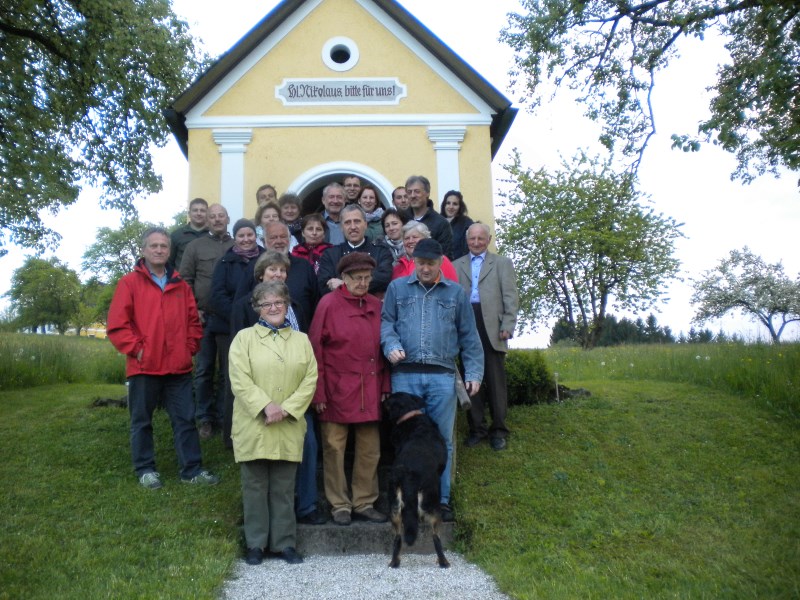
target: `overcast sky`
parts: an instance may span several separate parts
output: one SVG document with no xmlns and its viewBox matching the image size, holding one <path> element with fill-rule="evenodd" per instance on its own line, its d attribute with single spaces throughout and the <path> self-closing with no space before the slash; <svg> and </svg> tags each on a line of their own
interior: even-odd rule
<svg viewBox="0 0 800 600">
<path fill-rule="evenodd" d="M 733 156 L 710 146 L 690 155 L 670 149 L 672 133 L 693 133 L 707 113 L 709 95 L 704 88 L 712 83 L 718 62 L 726 58 L 720 42 L 684 40 L 678 46 L 684 56 L 658 77 L 653 101 L 658 133 L 652 138 L 640 170 L 641 189 L 651 196 L 656 210 L 681 221 L 686 239 L 678 241 L 678 258 L 682 261 L 684 282 L 674 282 L 667 290 L 668 299 L 654 310 L 661 325 L 669 325 L 675 333 L 688 331 L 694 311 L 688 301 L 691 294 L 689 279 L 714 266 L 729 250 L 746 245 L 770 262 L 782 261 L 789 275 L 796 278 L 800 265 L 795 238 L 800 230 L 800 194 L 797 187 L 798 174 L 786 174 L 780 179 L 763 177 L 747 187 L 728 179 L 736 164 Z M 401 4 L 477 71 L 517 105 L 519 98 L 508 86 L 512 52 L 496 40 L 509 12 L 519 9 L 515 1 L 471 2 L 467 11 L 463 0 L 401 0 Z M 514 147 L 520 149 L 524 163 L 534 169 L 559 166 L 561 157 L 572 157 L 578 148 L 596 148 L 597 127 L 580 117 L 580 109 L 565 94 L 532 114 L 521 110 L 492 166 L 495 182 L 504 176 L 503 166 Z M 278 3 L 272 0 L 229 0 L 225 3 L 191 0 L 172 0 L 175 11 L 189 22 L 192 32 L 202 39 L 205 50 L 215 56 L 227 50 Z M 64 237 L 57 256 L 78 271 L 90 230 L 102 226 L 118 226 L 119 216 L 97 208 L 97 192 L 87 189 L 77 204 L 48 222 Z M 164 178 L 164 190 L 156 196 L 137 202 L 144 220 L 169 222 L 172 216 L 184 209 L 188 198 L 188 166 L 174 141 L 156 152 L 156 168 Z M 727 334 L 739 333 L 749 339 L 768 339 L 767 331 L 742 318 L 728 318 L 706 324 L 714 333 L 722 327 Z M 14 248 L 6 258 L 0 258 L 0 294 L 7 292 L 11 273 L 24 262 L 26 253 Z M 541 347 L 547 344 L 550 328 L 544 325 L 538 332 L 519 337 L 516 345 Z M 784 333 L 784 339 L 798 339 L 798 327 Z"/>
</svg>

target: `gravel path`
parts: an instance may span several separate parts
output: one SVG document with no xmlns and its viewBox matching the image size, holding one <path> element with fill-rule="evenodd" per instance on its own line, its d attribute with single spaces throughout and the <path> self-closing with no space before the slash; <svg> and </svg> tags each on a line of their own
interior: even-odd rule
<svg viewBox="0 0 800 600">
<path fill-rule="evenodd" d="M 401 567 L 395 570 L 388 567 L 389 555 L 308 556 L 302 565 L 290 565 L 279 559 L 267 559 L 259 567 L 248 566 L 242 559 L 237 563 L 233 578 L 223 587 L 222 596 L 225 600 L 272 599 L 276 598 L 325 600 L 344 599 L 351 600 L 410 599 L 508 600 L 507 596 L 501 594 L 493 580 L 475 565 L 468 563 L 462 556 L 447 550 L 446 555 L 451 564 L 450 569 L 440 569 L 436 563 L 435 555 L 401 554 Z"/>
</svg>

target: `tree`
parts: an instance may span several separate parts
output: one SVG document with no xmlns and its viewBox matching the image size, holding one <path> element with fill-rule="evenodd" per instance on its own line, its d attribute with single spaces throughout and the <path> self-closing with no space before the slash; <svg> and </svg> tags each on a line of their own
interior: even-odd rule
<svg viewBox="0 0 800 600">
<path fill-rule="evenodd" d="M 55 258 L 46 260 L 38 258 L 28 258 L 24 264 L 13 272 L 10 289 L 6 295 L 10 298 L 12 309 L 17 312 L 19 327 L 31 327 L 35 330 L 40 326 L 51 324 L 63 335 L 79 311 L 81 284 L 77 274 Z"/>
<path fill-rule="evenodd" d="M 739 164 L 733 176 L 747 182 L 766 172 L 775 173 L 779 166 L 800 170 L 800 104 L 798 100 L 797 79 L 800 66 L 800 4 L 795 0 L 638 0 L 633 2 L 610 0 L 520 0 L 526 13 L 509 14 L 510 24 L 500 35 L 516 52 L 514 77 L 522 79 L 534 109 L 542 100 L 542 83 L 549 80 L 559 89 L 563 87 L 578 91 L 588 117 L 602 124 L 601 142 L 611 150 L 620 142 L 623 155 L 633 157 L 634 171 L 651 136 L 655 133 L 655 122 L 650 99 L 657 73 L 678 55 L 677 44 L 682 37 L 703 38 L 710 34 L 723 35 L 731 59 L 718 69 L 709 118 L 698 125 L 699 138 L 673 134 L 674 147 L 695 151 L 710 140 L 736 155 Z"/>
<path fill-rule="evenodd" d="M 104 283 L 93 277 L 88 281 L 81 285 L 79 306 L 76 314 L 73 318 L 71 322 L 75 328 L 78 335 L 80 335 L 81 330 L 90 326 L 95 323 L 105 323 L 107 318 L 107 312 L 110 304 L 109 285 Z"/>
<path fill-rule="evenodd" d="M 794 282 L 787 276 L 781 263 L 768 264 L 746 246 L 741 250 L 733 250 L 712 269 L 704 272 L 701 277 L 693 282 L 694 288 L 692 303 L 699 305 L 693 321 L 701 323 L 712 318 L 718 318 L 733 310 L 739 310 L 743 314 L 754 318 L 766 327 L 774 343 L 778 343 L 785 328 L 789 323 L 800 321 L 800 275 Z"/>
<path fill-rule="evenodd" d="M 44 226 L 39 214 L 46 210 L 54 214 L 75 201 L 83 184 L 103 186 L 102 206 L 117 208 L 130 215 L 134 212 L 132 201 L 137 195 L 159 191 L 162 179 L 154 172 L 149 145 L 164 146 L 170 131 L 161 111 L 186 88 L 201 66 L 186 24 L 174 15 L 167 0 L 3 0 L 0 15 L 0 163 L 0 256 L 7 251 L 2 247 L 10 242 L 39 249 L 55 244 L 60 236 Z"/>
<path fill-rule="evenodd" d="M 583 340 L 584 347 L 592 347 L 600 333 L 610 304 L 622 309 L 640 310 L 650 306 L 660 297 L 663 284 L 677 273 L 679 262 L 673 256 L 675 239 L 682 235 L 674 220 L 655 213 L 640 203 L 643 197 L 635 188 L 635 177 L 629 173 L 619 174 L 612 171 L 609 164 L 579 153 L 570 164 L 564 162 L 561 169 L 551 174 L 543 169 L 535 172 L 522 168 L 519 154 L 515 152 L 512 164 L 504 166 L 515 187 L 504 195 L 507 209 L 498 223 L 498 240 L 502 251 L 514 260 L 521 286 L 521 324 L 532 325 L 541 318 L 558 317 L 578 331 L 591 324 Z"/>
<path fill-rule="evenodd" d="M 95 237 L 96 241 L 88 247 L 84 253 L 81 267 L 84 272 L 91 273 L 101 281 L 107 283 L 115 283 L 123 275 L 132 271 L 140 255 L 141 243 L 141 237 L 148 228 L 154 227 L 152 223 L 142 222 L 135 218 L 131 218 L 123 221 L 119 229 L 114 229 L 107 227 L 98 228 Z"/>
</svg>

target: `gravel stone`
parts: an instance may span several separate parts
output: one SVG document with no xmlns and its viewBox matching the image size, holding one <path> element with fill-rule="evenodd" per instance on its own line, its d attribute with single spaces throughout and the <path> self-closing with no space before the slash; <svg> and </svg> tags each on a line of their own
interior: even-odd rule
<svg viewBox="0 0 800 600">
<path fill-rule="evenodd" d="M 279 559 L 268 559 L 258 566 L 249 566 L 242 560 L 237 562 L 233 578 L 224 585 L 221 597 L 226 600 L 252 600 L 282 598 L 324 600 L 345 600 L 413 599 L 417 598 L 450 600 L 455 599 L 508 600 L 508 596 L 500 593 L 491 577 L 456 553 L 447 550 L 446 555 L 451 564 L 449 569 L 438 568 L 435 555 L 401 554 L 401 566 L 397 569 L 388 568 L 389 555 L 308 556 L 302 565 L 290 565 Z"/>
</svg>

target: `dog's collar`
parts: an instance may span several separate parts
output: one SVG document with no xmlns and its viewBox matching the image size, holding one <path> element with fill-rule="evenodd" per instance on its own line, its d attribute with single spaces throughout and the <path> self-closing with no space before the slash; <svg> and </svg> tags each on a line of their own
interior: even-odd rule
<svg viewBox="0 0 800 600">
<path fill-rule="evenodd" d="M 421 410 L 414 410 L 407 413 L 400 418 L 397 422 L 398 425 L 411 418 L 415 416 L 418 416 L 423 414 Z"/>
</svg>

